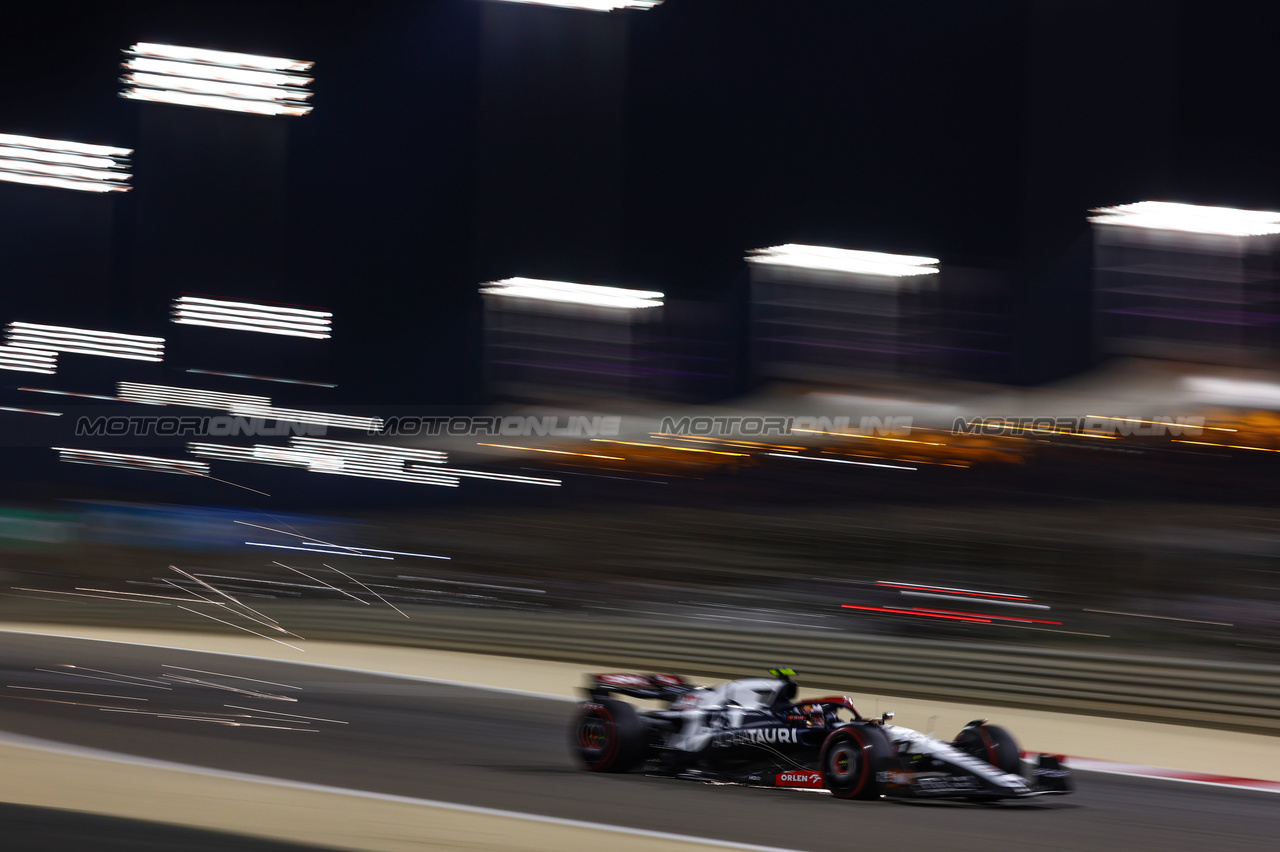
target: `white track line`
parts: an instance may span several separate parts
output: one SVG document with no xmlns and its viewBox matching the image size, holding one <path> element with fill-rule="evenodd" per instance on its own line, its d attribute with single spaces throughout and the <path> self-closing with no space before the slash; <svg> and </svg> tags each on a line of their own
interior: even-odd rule
<svg viewBox="0 0 1280 852">
<path fill-rule="evenodd" d="M 354 797 L 385 802 L 438 808 L 487 816 L 508 818 L 559 826 L 593 830 L 655 839 L 754 852 L 798 852 L 798 850 L 758 845 L 556 817 L 433 800 L 356 790 L 215 769 L 141 757 L 81 746 L 74 746 L 42 739 L 0 732 L 0 745 L 50 752 L 68 756 L 108 761 L 146 768 L 181 772 L 234 781 L 264 784 L 296 790 Z"/>
<path fill-rule="evenodd" d="M 1068 757 L 1066 765 L 1074 771 L 1087 772 L 1208 786 L 1237 790 L 1245 790 L 1275 794 L 1280 793 L 1280 782 L 1253 779 L 1235 778 L 1207 773 L 1187 772 L 1162 768 L 1092 759 Z"/>
</svg>

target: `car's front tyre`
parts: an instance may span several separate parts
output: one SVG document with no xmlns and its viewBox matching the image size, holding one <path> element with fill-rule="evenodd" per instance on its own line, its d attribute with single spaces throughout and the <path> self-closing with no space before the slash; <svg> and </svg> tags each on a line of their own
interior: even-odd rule
<svg viewBox="0 0 1280 852">
<path fill-rule="evenodd" d="M 990 764 L 1003 772 L 1010 774 L 1021 774 L 1022 765 L 1020 748 L 1014 736 L 1004 728 L 982 722 L 975 722 L 970 724 L 959 733 L 954 741 L 954 745 L 961 750 Z"/>
</svg>

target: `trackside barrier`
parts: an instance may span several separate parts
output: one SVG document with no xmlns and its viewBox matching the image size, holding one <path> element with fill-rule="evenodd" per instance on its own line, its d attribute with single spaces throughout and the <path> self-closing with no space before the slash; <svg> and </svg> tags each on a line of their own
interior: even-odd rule
<svg viewBox="0 0 1280 852">
<path fill-rule="evenodd" d="M 687 622 L 559 613 L 421 606 L 404 607 L 408 620 L 388 609 L 300 602 L 256 604 L 287 627 L 309 639 L 369 642 L 526 657 L 718 677 L 757 674 L 772 666 L 785 665 L 799 670 L 803 684 L 814 688 L 980 703 L 1280 734 L 1280 666 L 1100 653 L 986 642 L 928 640 L 780 627 L 738 629 Z M 91 603 L 76 620 L 134 626 L 209 629 L 181 613 L 147 607 L 147 624 L 139 624 L 140 608 Z"/>
</svg>

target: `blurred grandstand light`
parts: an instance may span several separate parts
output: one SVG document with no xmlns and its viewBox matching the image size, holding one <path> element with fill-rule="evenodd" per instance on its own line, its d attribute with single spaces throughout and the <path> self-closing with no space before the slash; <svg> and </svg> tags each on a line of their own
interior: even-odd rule
<svg viewBox="0 0 1280 852">
<path fill-rule="evenodd" d="M 293 439 L 294 444 L 305 451 L 349 459 L 362 458 L 370 460 L 381 459 L 410 460 L 435 464 L 443 464 L 448 457 L 444 451 L 387 446 L 307 437 L 298 437 Z"/>
<path fill-rule="evenodd" d="M 64 462 L 114 467 L 141 471 L 204 476 L 209 473 L 209 465 L 204 462 L 164 458 L 141 455 L 117 453 L 95 450 L 53 447 L 59 454 L 59 460 Z"/>
<path fill-rule="evenodd" d="M 660 307 L 664 304 L 661 300 L 664 296 L 662 292 L 638 290 L 516 277 L 488 283 L 479 290 L 483 294 L 509 298 L 538 300 L 608 308 L 637 309 Z"/>
<path fill-rule="evenodd" d="M 214 50 L 149 43 L 138 43 L 124 51 L 129 58 L 123 65 L 125 72 L 123 98 L 269 115 L 299 116 L 308 114 L 313 108 L 304 101 L 313 94 L 305 88 L 314 79 L 296 72 L 308 72 L 313 62 Z"/>
<path fill-rule="evenodd" d="M 259 445 L 249 447 L 191 442 L 189 449 L 197 456 L 214 459 L 299 468 L 313 472 L 422 484 L 456 487 L 459 481 L 457 476 L 437 468 L 415 469 L 409 467 L 409 462 L 442 464 L 447 456 L 441 451 L 393 447 L 302 437 L 294 437 L 291 446 Z"/>
<path fill-rule="evenodd" d="M 269 398 L 264 396 L 235 394 L 187 388 L 126 382 L 119 382 L 118 387 L 119 397 L 124 401 L 155 404 L 173 405 L 224 410 L 235 416 L 362 430 L 368 432 L 376 432 L 382 428 L 384 422 L 379 418 L 273 407 Z"/>
<path fill-rule="evenodd" d="M 621 9 L 650 9 L 662 4 L 663 0 L 502 0 L 506 2 L 549 6 L 596 11 L 611 11 Z"/>
<path fill-rule="evenodd" d="M 163 360 L 164 350 L 164 339 L 160 338 L 92 330 L 34 324 L 22 322 L 11 322 L 8 328 L 8 341 L 12 346 L 58 352 L 94 355 L 121 359 L 159 362 Z"/>
<path fill-rule="evenodd" d="M 1227 404 L 1232 404 L 1270 408 L 1280 407 L 1280 383 L 1212 377 L 1185 377 L 1182 385 L 1189 391 L 1205 399 Z"/>
<path fill-rule="evenodd" d="M 56 373 L 56 361 L 57 353 L 48 350 L 27 348 L 9 345 L 0 345 L 0 370 L 28 372 L 52 375 Z"/>
<path fill-rule="evenodd" d="M 130 189 L 129 157 L 131 149 L 6 134 L 0 134 L 0 180 L 11 182 L 95 192 L 126 191 Z"/>
<path fill-rule="evenodd" d="M 1280 233 L 1280 212 L 1257 211 L 1166 202 L 1148 201 L 1095 209 L 1089 212 L 1101 214 L 1088 219 L 1095 224 L 1121 225 L 1163 230 L 1231 236 L 1260 236 Z"/>
<path fill-rule="evenodd" d="M 246 302 L 220 300 L 190 296 L 182 296 L 174 301 L 172 321 L 176 323 L 317 339 L 329 339 L 332 313 L 328 312 Z"/>
<path fill-rule="evenodd" d="M 331 427 L 353 429 L 371 433 L 381 430 L 384 424 L 380 418 L 348 415 L 256 405 L 241 405 L 230 408 L 231 415 L 286 421 Z"/>
<path fill-rule="evenodd" d="M 787 244 L 765 248 L 751 250 L 746 260 L 755 263 L 836 272 L 892 277 L 905 277 L 934 274 L 940 271 L 935 265 L 941 262 L 935 258 L 907 256 L 797 244 Z"/>
<path fill-rule="evenodd" d="M 545 486 L 561 486 L 561 481 L 554 479 L 492 472 L 435 467 L 445 463 L 448 455 L 442 451 L 392 446 L 298 436 L 291 438 L 291 446 L 268 445 L 240 446 L 204 443 L 192 443 L 188 445 L 192 453 L 202 458 L 300 468 L 311 472 L 422 484 L 456 487 L 462 477 Z"/>
<path fill-rule="evenodd" d="M 196 389 L 127 382 L 119 382 L 118 387 L 118 396 L 124 401 L 218 409 L 229 409 L 239 406 L 270 406 L 269 397 L 226 393 Z"/>
</svg>

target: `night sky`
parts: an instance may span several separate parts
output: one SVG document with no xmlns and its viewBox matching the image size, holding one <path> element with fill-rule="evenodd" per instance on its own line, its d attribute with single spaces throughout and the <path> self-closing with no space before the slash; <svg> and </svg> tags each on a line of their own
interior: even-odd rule
<svg viewBox="0 0 1280 852">
<path fill-rule="evenodd" d="M 670 0 L 651 12 L 606 15 L 470 0 L 408 2 L 25 4 L 7 10 L 10 74 L 0 98 L 0 132 L 134 146 L 135 192 L 116 198 L 66 198 L 77 193 L 0 184 L 0 318 L 56 323 L 108 315 L 114 330 L 162 334 L 168 297 L 194 289 L 223 295 L 321 306 L 335 311 L 335 338 L 313 365 L 348 404 L 463 406 L 482 402 L 480 281 L 517 274 L 659 289 L 674 299 L 709 301 L 734 318 L 745 313 L 746 249 L 793 241 L 933 256 L 999 289 L 982 304 L 1001 313 L 1010 355 L 986 377 L 1024 385 L 1061 377 L 1087 365 L 1090 285 L 1087 208 L 1148 198 L 1273 209 L 1280 207 L 1274 89 L 1280 20 L 1277 4 L 1162 0 L 899 0 Z M 186 249 L 164 237 L 158 222 L 232 221 L 276 190 L 199 168 L 220 143 L 194 131 L 188 167 L 174 149 L 149 154 L 142 142 L 180 138 L 186 108 L 134 104 L 117 97 L 120 50 L 137 41 L 155 41 L 315 60 L 314 113 L 297 119 L 242 117 L 238 138 L 281 142 L 283 207 L 270 242 L 217 260 L 217 274 L 181 271 Z"/>
</svg>

